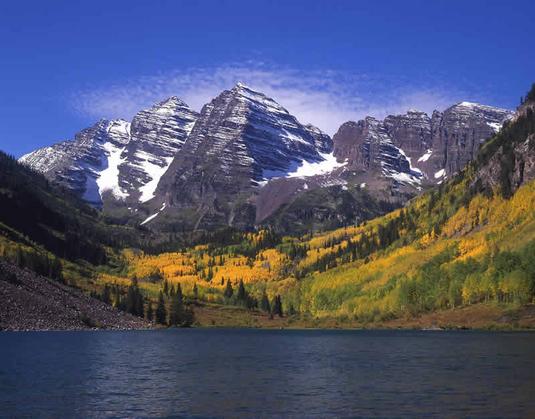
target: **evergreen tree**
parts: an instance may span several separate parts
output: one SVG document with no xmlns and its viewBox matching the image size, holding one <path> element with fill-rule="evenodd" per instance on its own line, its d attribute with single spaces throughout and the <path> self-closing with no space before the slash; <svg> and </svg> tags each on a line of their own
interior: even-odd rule
<svg viewBox="0 0 535 419">
<path fill-rule="evenodd" d="M 227 282 L 226 288 L 224 292 L 224 297 L 228 299 L 230 299 L 234 293 L 233 288 L 230 282 L 230 278 Z"/>
<path fill-rule="evenodd" d="M 139 289 L 137 279 L 138 278 L 134 277 L 131 284 L 128 288 L 127 293 L 125 305 L 125 309 L 127 312 L 137 316 L 144 317 L 143 297 Z"/>
<path fill-rule="evenodd" d="M 272 312 L 273 315 L 277 315 L 282 318 L 283 314 L 281 299 L 280 295 L 276 295 L 273 300 L 272 307 L 273 307 Z"/>
<path fill-rule="evenodd" d="M 146 317 L 146 318 L 148 321 L 152 321 L 154 316 L 153 310 L 152 303 L 153 302 L 149 301 L 147 306 Z"/>
<path fill-rule="evenodd" d="M 168 281 L 166 280 L 164 280 L 163 288 L 163 292 L 167 297 L 169 294 L 169 288 Z"/>
<path fill-rule="evenodd" d="M 135 305 L 136 315 L 140 317 L 144 317 L 144 298 L 138 288 L 137 290 L 136 297 L 136 301 Z"/>
<path fill-rule="evenodd" d="M 156 319 L 157 323 L 162 324 L 166 324 L 166 320 L 167 314 L 165 306 L 164 297 L 162 291 L 160 291 L 159 295 L 157 308 L 156 311 Z"/>
<path fill-rule="evenodd" d="M 169 326 L 180 326 L 182 322 L 183 306 L 181 295 L 177 293 L 172 297 L 169 312 L 169 323 L 168 321 Z"/>
<path fill-rule="evenodd" d="M 270 313 L 271 311 L 271 306 L 267 295 L 265 291 L 264 291 L 261 299 L 260 306 L 261 310 L 265 312 Z"/>
<path fill-rule="evenodd" d="M 196 282 L 193 287 L 193 296 L 194 300 L 197 300 L 198 298 L 198 288 Z"/>
<path fill-rule="evenodd" d="M 244 286 L 243 282 L 244 281 L 240 279 L 237 295 L 237 300 L 241 302 L 245 302 L 247 299 L 247 293 Z"/>
<path fill-rule="evenodd" d="M 178 283 L 177 286 L 176 292 L 176 296 L 180 302 L 181 305 L 183 302 L 183 294 L 180 283 Z"/>
<path fill-rule="evenodd" d="M 111 303 L 110 289 L 107 283 L 104 287 L 102 294 L 101 299 L 104 303 L 109 304 Z"/>
</svg>

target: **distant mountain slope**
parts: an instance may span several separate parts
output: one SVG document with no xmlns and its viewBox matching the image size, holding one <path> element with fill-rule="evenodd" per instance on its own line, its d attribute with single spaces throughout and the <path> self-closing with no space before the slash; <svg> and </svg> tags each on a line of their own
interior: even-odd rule
<svg viewBox="0 0 535 419">
<path fill-rule="evenodd" d="M 433 189 L 410 201 L 405 207 L 368 221 L 331 231 L 294 237 L 282 237 L 269 229 L 243 234 L 223 235 L 208 242 L 182 251 L 153 255 L 138 253 L 128 257 L 129 271 L 142 278 L 157 270 L 165 281 L 181 285 L 186 295 L 197 295 L 207 301 L 225 303 L 233 300 L 225 293 L 229 286 L 240 289 L 242 295 L 251 295 L 258 301 L 282 302 L 284 312 L 305 321 L 334 318 L 337 324 L 390 324 L 395 325 L 418 324 L 414 317 L 440 312 L 442 314 L 427 317 L 445 327 L 468 325 L 510 327 L 533 326 L 533 318 L 525 322 L 517 316 L 532 316 L 535 289 L 535 85 L 512 119 L 504 127 L 482 146 L 475 160 Z M 464 312 L 488 317 L 458 321 Z M 120 280 L 112 276 L 108 281 Z M 145 286 L 154 286 L 148 280 Z M 319 188 L 314 193 L 325 192 Z"/>
<path fill-rule="evenodd" d="M 391 318 L 491 301 L 500 304 L 524 304 L 533 302 L 535 292 L 535 86 L 514 117 L 501 131 L 484 144 L 476 159 L 448 182 L 412 202 L 406 208 L 376 219 L 365 226 L 338 230 L 313 239 L 305 261 L 310 258 L 314 270 L 320 267 L 320 272 L 308 274 L 285 296 L 295 305 L 316 315 L 354 316 L 362 321 L 385 321 Z M 316 256 L 316 246 L 321 257 Z"/>
<path fill-rule="evenodd" d="M 115 222 L 141 225 L 155 231 L 170 232 L 227 228 L 251 229 L 260 226 L 268 226 L 292 234 L 329 229 L 370 219 L 402 205 L 416 195 L 452 176 L 473 159 L 482 142 L 500 129 L 511 116 L 511 111 L 468 102 L 461 102 L 441 112 L 435 111 L 431 116 L 412 109 L 405 114 L 388 116 L 383 121 L 370 117 L 358 122 L 349 121 L 343 124 L 332 139 L 312 125 L 304 125 L 273 99 L 239 82 L 205 105 L 199 115 L 174 96 L 138 113 L 131 122 L 120 120 L 103 120 L 77 134 L 75 139 L 37 150 L 24 156 L 20 160 L 100 209 Z"/>
<path fill-rule="evenodd" d="M 316 128 L 303 125 L 285 109 L 272 99 L 240 83 L 232 89 L 225 91 L 204 107 L 188 139 L 159 184 L 153 208 L 161 213 L 152 223 L 161 222 L 163 214 L 188 228 L 209 228 L 229 226 L 252 227 L 255 219 L 255 208 L 251 199 L 266 181 L 274 177 L 285 176 L 294 171 L 305 162 L 321 162 L 332 149 L 332 140 Z"/>
<path fill-rule="evenodd" d="M 333 156 L 338 165 L 334 170 L 313 176 L 292 177 L 270 182 L 259 194 L 260 209 L 257 213 L 257 222 L 274 227 L 281 231 L 288 229 L 295 232 L 316 231 L 359 222 L 385 213 L 384 209 L 391 209 L 401 206 L 409 199 L 427 189 L 439 184 L 456 173 L 475 158 L 481 144 L 499 130 L 503 124 L 511 118 L 513 113 L 506 110 L 462 101 L 442 112 L 436 111 L 430 117 L 423 112 L 412 110 L 403 115 L 390 115 L 382 121 L 369 117 L 357 122 L 350 121 L 343 124 L 333 138 L 334 148 Z M 287 222 L 288 218 L 297 220 L 292 226 Z"/>
<path fill-rule="evenodd" d="M 130 228 L 109 225 L 103 222 L 98 211 L 85 204 L 70 191 L 50 182 L 42 175 L 25 166 L 4 153 L 0 151 L 0 196 L 1 200 L 0 211 L 0 253 L 12 260 L 18 257 L 13 246 L 17 243 L 46 257 L 45 251 L 56 257 L 73 261 L 82 260 L 96 265 L 106 262 L 107 258 L 105 246 L 117 246 L 135 243 L 138 239 L 137 234 Z"/>
<path fill-rule="evenodd" d="M 73 141 L 66 141 L 34 151 L 21 157 L 21 162 L 42 173 L 48 178 L 64 186 L 94 206 L 100 207 L 107 200 L 119 200 L 130 206 L 151 199 L 161 176 L 168 168 L 175 154 L 182 147 L 198 115 L 176 97 L 171 97 L 147 110 L 143 110 L 134 116 L 132 123 L 122 120 L 101 120 L 93 126 L 78 133 Z"/>
</svg>

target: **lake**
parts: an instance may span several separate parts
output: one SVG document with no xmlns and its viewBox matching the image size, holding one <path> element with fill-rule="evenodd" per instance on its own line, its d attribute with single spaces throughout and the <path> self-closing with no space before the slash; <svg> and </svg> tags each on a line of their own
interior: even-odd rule
<svg viewBox="0 0 535 419">
<path fill-rule="evenodd" d="M 177 329 L 152 331 L 38 332 L 0 333 L 0 407 L 2 416 L 77 417 L 137 417 L 160 416 L 213 417 L 324 417 L 328 416 L 417 417 L 535 417 L 535 333 L 500 333 L 465 331 L 451 332 L 416 331 L 365 331 L 210 329 Z"/>
</svg>

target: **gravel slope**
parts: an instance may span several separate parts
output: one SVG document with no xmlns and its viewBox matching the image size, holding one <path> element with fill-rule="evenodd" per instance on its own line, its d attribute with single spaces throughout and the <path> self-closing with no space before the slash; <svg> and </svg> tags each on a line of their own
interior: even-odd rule
<svg viewBox="0 0 535 419">
<path fill-rule="evenodd" d="M 37 275 L 29 270 L 24 270 L 0 260 L 0 330 L 77 330 L 101 328 L 106 329 L 136 329 L 151 328 L 151 324 L 142 319 L 120 311 L 100 301 L 86 295 L 81 291 Z"/>
</svg>

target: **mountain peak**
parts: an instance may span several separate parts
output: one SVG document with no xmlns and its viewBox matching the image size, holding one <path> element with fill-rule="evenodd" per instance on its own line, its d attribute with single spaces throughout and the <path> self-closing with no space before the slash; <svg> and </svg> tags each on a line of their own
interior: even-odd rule
<svg viewBox="0 0 535 419">
<path fill-rule="evenodd" d="M 466 101 L 462 101 L 455 104 L 448 109 L 459 109 L 459 108 L 467 110 L 484 111 L 494 111 L 507 114 L 512 114 L 512 111 L 502 108 L 486 105 L 481 104 L 479 103 Z"/>
<path fill-rule="evenodd" d="M 247 85 L 241 81 L 238 81 L 235 86 L 236 89 L 246 89 L 251 90 L 251 88 Z"/>
<path fill-rule="evenodd" d="M 152 106 L 153 110 L 154 108 L 173 107 L 188 107 L 188 105 L 182 100 L 177 96 L 173 95 L 163 100 Z"/>
</svg>

